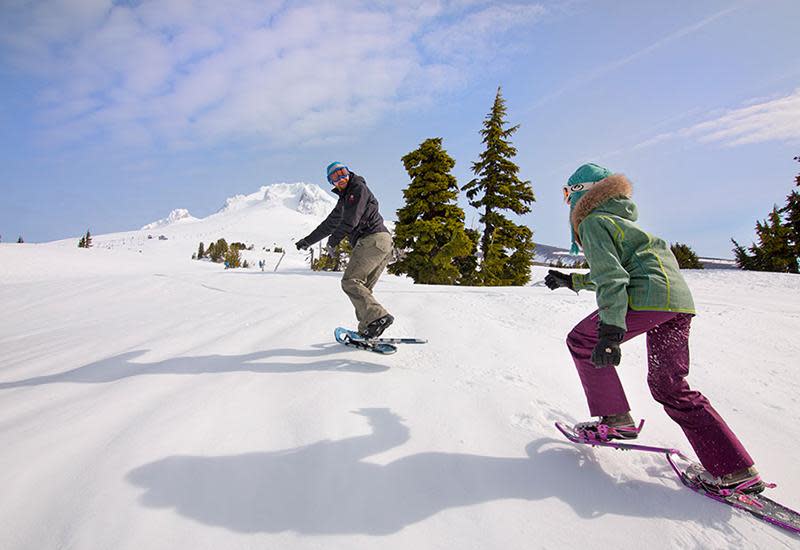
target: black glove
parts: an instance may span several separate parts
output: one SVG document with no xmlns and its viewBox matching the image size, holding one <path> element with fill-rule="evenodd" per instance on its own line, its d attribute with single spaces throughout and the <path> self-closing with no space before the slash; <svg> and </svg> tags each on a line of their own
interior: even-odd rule
<svg viewBox="0 0 800 550">
<path fill-rule="evenodd" d="M 571 275 L 554 270 L 549 270 L 547 275 L 544 280 L 546 285 L 549 289 L 554 290 L 560 287 L 565 287 L 574 290 Z"/>
<path fill-rule="evenodd" d="M 296 248 L 299 250 L 307 250 L 310 246 L 310 244 L 304 237 L 296 242 Z"/>
<path fill-rule="evenodd" d="M 621 354 L 620 345 L 625 335 L 626 331 L 618 327 L 611 325 L 607 325 L 601 322 L 598 329 L 598 334 L 599 340 L 594 349 L 591 356 L 592 363 L 598 368 L 609 366 L 618 366 L 621 360 Z"/>
</svg>

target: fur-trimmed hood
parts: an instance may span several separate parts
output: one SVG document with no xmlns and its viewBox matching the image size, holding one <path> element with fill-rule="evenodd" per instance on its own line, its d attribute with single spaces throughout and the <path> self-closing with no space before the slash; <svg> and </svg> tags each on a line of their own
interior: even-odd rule
<svg viewBox="0 0 800 550">
<path fill-rule="evenodd" d="M 612 174 L 592 186 L 580 199 L 572 210 L 570 218 L 576 241 L 580 244 L 579 229 L 580 224 L 588 215 L 602 204 L 611 199 L 630 199 L 632 195 L 632 183 L 622 174 Z M 636 207 L 631 201 L 624 201 L 631 204 L 625 208 L 629 214 L 633 216 L 633 222 L 636 218 Z"/>
</svg>

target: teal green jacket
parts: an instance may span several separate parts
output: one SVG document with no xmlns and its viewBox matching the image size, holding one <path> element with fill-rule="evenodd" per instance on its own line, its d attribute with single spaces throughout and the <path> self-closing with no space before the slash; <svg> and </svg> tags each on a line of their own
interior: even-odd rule
<svg viewBox="0 0 800 550">
<path fill-rule="evenodd" d="M 577 203 L 571 213 L 571 220 L 578 242 L 582 247 L 591 271 L 587 274 L 572 274 L 574 290 L 595 290 L 600 318 L 603 323 L 626 329 L 625 319 L 628 310 L 681 312 L 695 314 L 695 309 L 690 290 L 681 274 L 676 259 L 665 241 L 642 230 L 635 222 L 638 216 L 637 207 L 631 199 L 632 185 L 622 174 L 614 174 L 595 184 Z"/>
</svg>

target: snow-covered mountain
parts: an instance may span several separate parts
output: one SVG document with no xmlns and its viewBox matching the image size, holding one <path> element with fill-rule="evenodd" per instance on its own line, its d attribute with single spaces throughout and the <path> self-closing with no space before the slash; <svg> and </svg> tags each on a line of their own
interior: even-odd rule
<svg viewBox="0 0 800 550">
<path fill-rule="evenodd" d="M 167 217 L 144 226 L 139 230 L 93 236 L 93 247 L 121 252 L 127 251 L 158 259 L 159 262 L 184 262 L 197 250 L 200 243 L 207 245 L 221 238 L 229 242 L 240 242 L 253 246 L 254 251 L 243 251 L 242 256 L 253 266 L 263 259 L 269 268 L 280 256 L 270 255 L 275 248 L 296 252 L 293 243 L 313 230 L 335 206 L 337 198 L 317 185 L 298 182 L 294 183 L 279 183 L 263 186 L 256 192 L 228 198 L 215 213 L 203 218 L 192 217 L 186 209 L 175 209 Z M 291 253 L 284 261 L 290 264 L 302 265 L 308 253 Z M 51 246 L 76 247 L 77 239 L 66 239 Z"/>
</svg>

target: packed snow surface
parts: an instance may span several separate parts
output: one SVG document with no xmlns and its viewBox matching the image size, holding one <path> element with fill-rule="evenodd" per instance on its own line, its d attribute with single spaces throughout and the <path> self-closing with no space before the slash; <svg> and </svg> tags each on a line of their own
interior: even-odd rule
<svg viewBox="0 0 800 550">
<path fill-rule="evenodd" d="M 193 223 L 174 223 L 158 228 L 169 240 L 148 239 L 146 231 L 94 236 L 94 249 L 77 249 L 77 239 L 37 245 L 0 244 L 0 549 L 151 549 L 472 548 L 477 549 L 592 548 L 799 548 L 798 538 L 682 488 L 661 456 L 573 446 L 557 434 L 552 422 L 589 419 L 583 393 L 564 341 L 568 330 L 595 307 L 593 294 L 549 290 L 539 283 L 548 268 L 533 268 L 533 284 L 518 288 L 478 288 L 414 285 L 409 279 L 385 275 L 374 291 L 397 320 L 387 335 L 428 337 L 427 345 L 403 347 L 392 357 L 346 348 L 333 342 L 333 327 L 354 325 L 352 307 L 340 288 L 340 273 L 314 273 L 292 243 L 313 228 L 333 203 L 330 195 L 276 188 L 233 200 L 223 211 Z M 779 483 L 769 496 L 794 508 L 800 507 L 799 438 L 800 276 L 709 270 L 685 273 L 700 312 L 693 322 L 691 385 L 705 393 L 749 449 L 765 479 Z M 691 450 L 681 431 L 651 398 L 647 389 L 644 337 L 624 345 L 620 373 L 636 416 L 647 418 L 642 442 Z M 220 265 L 190 259 L 198 244 L 222 238 L 254 245 L 249 261 L 266 260 L 266 269 L 223 270 Z M 279 267 L 275 245 L 288 251 Z"/>
</svg>

